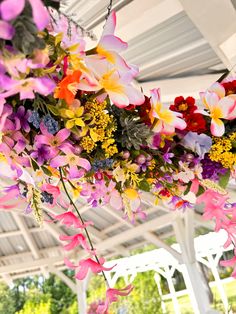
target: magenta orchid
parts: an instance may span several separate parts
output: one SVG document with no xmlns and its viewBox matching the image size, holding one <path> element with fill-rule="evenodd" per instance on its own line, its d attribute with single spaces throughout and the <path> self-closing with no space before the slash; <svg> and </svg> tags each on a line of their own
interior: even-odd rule
<svg viewBox="0 0 236 314">
<path fill-rule="evenodd" d="M 62 241 L 71 241 L 68 244 L 63 246 L 64 250 L 68 251 L 72 250 L 76 247 L 80 245 L 88 252 L 91 252 L 90 248 L 84 235 L 80 233 L 72 236 L 62 235 L 60 235 L 59 239 Z"/>
<path fill-rule="evenodd" d="M 116 265 L 115 265 L 111 267 L 104 267 L 103 264 L 105 263 L 105 259 L 104 258 L 100 258 L 98 262 L 97 262 L 90 258 L 80 260 L 78 265 L 76 265 L 71 262 L 66 258 L 65 257 L 64 261 L 68 268 L 75 269 L 79 268 L 78 272 L 76 273 L 75 278 L 79 280 L 83 280 L 86 277 L 89 270 L 89 269 L 94 273 L 99 273 L 103 271 L 109 271 L 113 269 Z"/>
<path fill-rule="evenodd" d="M 72 227 L 76 228 L 83 229 L 90 225 L 93 225 L 93 222 L 90 221 L 86 222 L 83 225 L 81 222 L 78 218 L 72 211 L 69 211 L 62 214 L 56 215 L 52 215 L 52 217 L 53 219 L 48 222 L 58 221 L 65 225 L 68 228 Z"/>
<path fill-rule="evenodd" d="M 108 312 L 109 307 L 113 302 L 117 302 L 119 296 L 126 296 L 130 294 L 133 289 L 133 287 L 132 285 L 128 285 L 128 286 L 122 289 L 117 289 L 111 288 L 107 289 L 106 295 L 106 299 L 104 303 L 99 305 L 96 312 L 98 314 L 102 314 L 106 313 L 107 310 Z"/>
</svg>

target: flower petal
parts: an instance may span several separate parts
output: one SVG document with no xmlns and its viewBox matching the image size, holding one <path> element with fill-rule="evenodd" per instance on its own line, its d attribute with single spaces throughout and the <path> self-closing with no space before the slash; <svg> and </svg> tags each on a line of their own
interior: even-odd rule
<svg viewBox="0 0 236 314">
<path fill-rule="evenodd" d="M 49 23 L 50 21 L 50 17 L 49 13 L 46 8 L 43 4 L 41 0 L 28 0 L 30 3 L 32 8 L 33 18 L 36 25 L 39 30 L 43 30 Z"/>
<path fill-rule="evenodd" d="M 98 45 L 102 47 L 102 49 L 106 50 L 119 52 L 124 50 L 127 49 L 128 45 L 127 43 L 123 41 L 119 38 L 113 35 L 106 35 L 102 37 Z"/>
<path fill-rule="evenodd" d="M 212 119 L 211 122 L 211 126 L 210 128 L 212 135 L 219 137 L 220 137 L 224 134 L 225 130 L 225 127 L 223 122 L 219 119 Z"/>
<path fill-rule="evenodd" d="M 106 35 L 114 34 L 115 29 L 116 25 L 116 15 L 115 11 L 112 11 L 109 16 L 104 27 L 103 34 L 102 32 L 102 37 Z"/>
<path fill-rule="evenodd" d="M 16 1 L 16 0 L 6 0 L 2 2 L 0 6 L 1 16 L 3 20 L 9 21 L 14 19 L 23 11 L 25 4 L 25 0 L 17 0 L 17 4 Z"/>
<path fill-rule="evenodd" d="M 0 24 L 0 38 L 7 40 L 13 39 L 11 38 L 14 36 L 15 30 L 13 26 L 9 23 L 5 21 L 2 21 L 1 19 Z"/>
</svg>

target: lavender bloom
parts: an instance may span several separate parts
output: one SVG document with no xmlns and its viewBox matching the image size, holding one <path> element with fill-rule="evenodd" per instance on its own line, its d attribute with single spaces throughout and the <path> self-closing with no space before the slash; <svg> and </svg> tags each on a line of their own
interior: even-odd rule
<svg viewBox="0 0 236 314">
<path fill-rule="evenodd" d="M 29 116 L 27 120 L 28 120 L 28 122 L 33 124 L 33 126 L 37 129 L 39 129 L 40 125 L 40 118 L 39 113 L 35 110 L 33 111 L 32 111 L 30 116 Z"/>
<path fill-rule="evenodd" d="M 43 118 L 43 122 L 46 127 L 48 132 L 53 135 L 58 132 L 59 128 L 58 123 L 55 119 L 52 118 L 50 114 L 48 114 Z"/>
<path fill-rule="evenodd" d="M 186 148 L 191 150 L 199 155 L 199 157 L 204 158 L 204 155 L 209 152 L 210 149 L 212 145 L 212 139 L 208 136 L 204 134 L 200 134 L 193 132 L 188 132 L 184 137 L 181 142 L 182 145 Z"/>
</svg>

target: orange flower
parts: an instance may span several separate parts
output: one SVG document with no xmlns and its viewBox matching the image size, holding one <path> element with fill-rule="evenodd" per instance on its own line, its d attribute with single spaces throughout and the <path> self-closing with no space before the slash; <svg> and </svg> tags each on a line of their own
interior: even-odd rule
<svg viewBox="0 0 236 314">
<path fill-rule="evenodd" d="M 77 71 L 75 71 L 71 74 L 67 75 L 58 85 L 56 89 L 54 97 L 56 98 L 63 99 L 65 100 L 68 105 L 71 105 L 75 97 L 78 90 L 78 84 L 80 81 L 81 73 L 78 69 Z"/>
</svg>

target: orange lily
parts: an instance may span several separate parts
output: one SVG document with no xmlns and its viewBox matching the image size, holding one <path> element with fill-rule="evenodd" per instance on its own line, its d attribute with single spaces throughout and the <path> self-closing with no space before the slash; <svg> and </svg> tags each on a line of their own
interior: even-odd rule
<svg viewBox="0 0 236 314">
<path fill-rule="evenodd" d="M 56 89 L 54 97 L 56 98 L 63 99 L 65 100 L 68 105 L 71 105 L 75 98 L 78 88 L 78 84 L 80 81 L 81 73 L 78 69 L 71 74 L 68 75 L 64 78 L 62 80 L 58 85 Z"/>
</svg>

